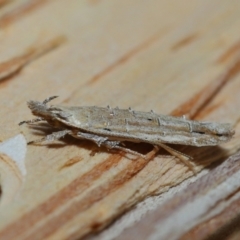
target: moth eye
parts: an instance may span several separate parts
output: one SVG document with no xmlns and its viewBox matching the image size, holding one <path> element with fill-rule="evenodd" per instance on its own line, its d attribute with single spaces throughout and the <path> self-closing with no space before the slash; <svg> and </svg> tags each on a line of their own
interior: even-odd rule
<svg viewBox="0 0 240 240">
<path fill-rule="evenodd" d="M 194 133 L 203 134 L 205 134 L 205 132 L 198 131 L 194 131 Z"/>
<path fill-rule="evenodd" d="M 147 118 L 148 121 L 152 121 L 154 119 L 150 118 Z"/>
<path fill-rule="evenodd" d="M 103 130 L 110 131 L 112 130 L 108 128 L 103 128 Z"/>
</svg>

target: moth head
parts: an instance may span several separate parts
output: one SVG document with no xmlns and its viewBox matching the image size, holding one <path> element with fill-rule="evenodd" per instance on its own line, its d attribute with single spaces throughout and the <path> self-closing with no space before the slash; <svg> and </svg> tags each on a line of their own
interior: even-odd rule
<svg viewBox="0 0 240 240">
<path fill-rule="evenodd" d="M 47 99 L 42 102 L 36 101 L 31 100 L 27 102 L 28 107 L 29 107 L 33 114 L 34 115 L 45 118 L 46 119 L 50 119 L 52 114 L 50 110 L 50 108 L 47 104 L 48 102 L 57 97 L 58 96 L 54 96 Z"/>
<path fill-rule="evenodd" d="M 34 115 L 40 116 L 44 115 L 42 114 L 47 112 L 47 110 L 48 106 L 47 106 L 41 102 L 35 101 L 30 100 L 30 101 L 27 102 L 27 104 L 30 109 Z"/>
</svg>

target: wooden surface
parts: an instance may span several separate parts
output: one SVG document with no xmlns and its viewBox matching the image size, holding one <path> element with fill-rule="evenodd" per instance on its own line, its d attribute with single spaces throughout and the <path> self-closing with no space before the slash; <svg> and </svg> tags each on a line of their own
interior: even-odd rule
<svg viewBox="0 0 240 240">
<path fill-rule="evenodd" d="M 26 105 L 27 100 L 41 100 L 54 95 L 60 96 L 53 103 L 68 105 L 86 105 L 130 107 L 137 110 L 170 114 L 211 121 L 228 122 L 234 125 L 236 134 L 232 141 L 217 147 L 198 148 L 177 146 L 176 149 L 194 157 L 192 163 L 196 172 L 209 171 L 208 166 L 214 162 L 214 176 L 222 181 L 217 180 L 207 188 L 203 188 L 202 196 L 218 189 L 219 185 L 225 183 L 230 190 L 215 201 L 233 200 L 219 210 L 223 215 L 229 206 L 235 209 L 239 200 L 239 181 L 234 188 L 224 175 L 221 167 L 225 159 L 237 152 L 240 138 L 239 133 L 240 45 L 240 2 L 236 0 L 201 0 L 148 0 L 123 0 L 119 1 L 101 0 L 13 0 L 0 2 L 0 135 L 2 144 L 12 137 L 22 134 L 28 142 L 54 130 L 18 126 L 19 121 L 31 119 L 31 114 Z M 1 180 L 2 190 L 0 212 L 0 239 L 63 239 L 98 238 L 99 235 L 89 235 L 104 228 L 141 201 L 147 197 L 166 193 L 173 187 L 192 177 L 193 173 L 177 159 L 162 151 L 150 162 L 143 159 L 131 160 L 116 152 L 108 152 L 103 148 L 99 148 L 90 142 L 68 138 L 50 145 L 36 146 L 27 146 L 27 153 L 21 164 L 25 164 L 26 174 L 21 173 L 11 156 L 0 153 Z M 194 218 L 191 228 L 174 232 L 178 238 L 186 239 L 194 233 L 197 239 L 203 239 L 213 235 L 222 228 L 230 225 L 231 220 L 240 218 L 237 210 L 227 219 L 213 211 L 212 215 Z M 141 223 L 135 225 L 126 233 L 119 231 L 118 238 L 125 239 L 141 229 Z M 198 234 L 197 228 L 202 229 L 213 215 L 217 224 L 212 228 L 205 228 L 206 235 Z M 228 172 L 229 176 L 239 171 L 237 161 L 230 161 L 232 170 Z M 157 231 L 152 228 L 148 239 L 159 239 Z M 167 208 L 163 215 L 159 216 L 160 224 L 173 212 L 167 212 Z M 139 144 L 136 148 L 140 151 L 148 151 L 151 147 Z M 201 197 L 191 190 L 194 200 Z M 232 239 L 240 234 L 237 230 L 232 234 Z M 180 197 L 187 193 L 179 190 Z M 161 239 L 168 239 L 169 235 L 164 235 Z M 11 151 L 16 151 L 14 142 Z M 206 206 L 203 198 L 202 205 Z"/>
</svg>

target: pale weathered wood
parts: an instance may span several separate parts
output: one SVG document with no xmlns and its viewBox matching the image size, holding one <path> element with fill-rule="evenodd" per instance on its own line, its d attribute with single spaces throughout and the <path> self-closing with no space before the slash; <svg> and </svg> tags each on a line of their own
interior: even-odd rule
<svg viewBox="0 0 240 240">
<path fill-rule="evenodd" d="M 240 2 L 236 0 L 227 1 L 153 0 L 146 1 L 140 0 L 103 1 L 53 0 L 14 0 L 1 5 L 0 12 L 0 53 L 0 103 L 0 140 L 4 141 L 20 133 L 29 141 L 52 131 L 52 128 L 42 131 L 26 126 L 17 126 L 20 121 L 33 118 L 26 104 L 27 100 L 42 100 L 55 94 L 61 96 L 54 103 L 70 105 L 107 105 L 146 111 L 152 110 L 165 114 L 184 115 L 206 120 L 233 123 L 236 128 L 236 136 L 232 141 L 219 147 L 204 148 L 180 147 L 175 148 L 194 157 L 193 163 L 196 172 L 199 172 L 214 161 L 225 159 L 239 149 L 239 90 L 240 86 L 239 69 L 239 24 Z M 16 192 L 15 198 L 0 210 L 0 239 L 77 239 L 104 227 L 137 203 L 148 196 L 165 192 L 193 175 L 191 171 L 179 161 L 161 151 L 153 160 L 148 162 L 143 159 L 131 160 L 118 153 L 111 153 L 86 141 L 77 141 L 70 137 L 49 146 L 28 146 L 25 161 L 27 173 L 22 179 L 22 185 Z M 134 146 L 140 151 L 149 151 L 151 146 L 141 145 Z"/>
<path fill-rule="evenodd" d="M 128 229 L 115 239 L 180 239 L 184 240 L 189 239 L 216 239 L 226 239 L 227 236 L 235 230 L 239 230 L 239 218 L 240 212 L 239 208 L 240 202 L 239 200 L 240 194 L 238 190 L 240 177 L 240 160 L 239 162 L 240 152 L 232 156 L 223 163 L 196 181 L 188 185 L 189 186 L 177 194 L 170 200 L 147 215 L 135 226 Z"/>
</svg>

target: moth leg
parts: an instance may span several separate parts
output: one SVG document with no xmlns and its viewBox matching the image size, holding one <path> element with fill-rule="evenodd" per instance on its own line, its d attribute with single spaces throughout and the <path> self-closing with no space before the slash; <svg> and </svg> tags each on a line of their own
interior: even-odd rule
<svg viewBox="0 0 240 240">
<path fill-rule="evenodd" d="M 130 154 L 138 156 L 146 160 L 151 160 L 156 154 L 159 150 L 160 149 L 159 146 L 155 145 L 153 145 L 154 148 L 149 152 L 145 155 L 139 153 L 130 149 L 122 147 L 117 144 L 121 143 L 117 141 L 106 141 L 108 142 L 104 142 L 103 144 L 107 144 L 108 146 L 105 147 L 107 147 L 112 149 L 113 148 L 121 150 L 127 153 L 131 153 Z M 109 143 L 110 144 L 112 145 L 114 144 L 116 145 L 112 146 L 109 147 Z"/>
<path fill-rule="evenodd" d="M 28 144 L 34 144 L 42 142 L 51 142 L 55 140 L 57 140 L 61 138 L 70 133 L 71 133 L 71 130 L 65 130 L 61 131 L 55 132 L 51 134 L 50 134 L 45 137 L 43 137 L 43 138 L 28 142 Z"/>
<path fill-rule="evenodd" d="M 74 137 L 79 139 L 88 140 L 92 141 L 98 145 L 99 148 L 102 144 L 104 142 L 108 140 L 108 138 L 106 137 L 99 136 L 94 134 L 88 133 L 77 132 L 77 134 L 73 132 L 74 133 L 70 133 L 70 135 Z"/>
<path fill-rule="evenodd" d="M 44 121 L 46 119 L 39 117 L 37 117 L 37 118 L 25 121 L 20 122 L 19 125 L 26 124 L 24 123 L 30 124 L 41 121 Z"/>
<path fill-rule="evenodd" d="M 100 146 L 104 146 L 108 149 L 117 149 L 131 154 L 139 156 L 143 158 L 145 158 L 145 156 L 141 154 L 130 149 L 119 146 L 120 142 L 121 141 L 116 141 L 108 140 L 108 138 L 89 133 L 85 133 L 79 132 L 76 134 L 73 133 L 69 135 L 71 135 L 76 138 L 82 139 L 86 139 L 95 142 L 100 148 Z"/>
<path fill-rule="evenodd" d="M 149 160 L 153 158 L 157 153 L 159 151 L 160 147 L 156 145 L 153 145 L 154 148 L 149 152 L 145 155 L 145 159 Z"/>
<path fill-rule="evenodd" d="M 182 153 L 162 143 L 158 143 L 158 145 L 164 149 L 172 155 L 176 157 L 182 161 L 189 169 L 195 173 L 196 173 L 192 165 L 188 160 L 193 159 L 192 157 Z"/>
<path fill-rule="evenodd" d="M 111 149 L 117 149 L 123 151 L 127 153 L 131 153 L 130 154 L 138 156 L 142 158 L 146 159 L 146 156 L 130 149 L 120 146 L 119 147 L 120 141 L 106 141 L 101 144 L 104 145 L 106 148 Z"/>
</svg>

